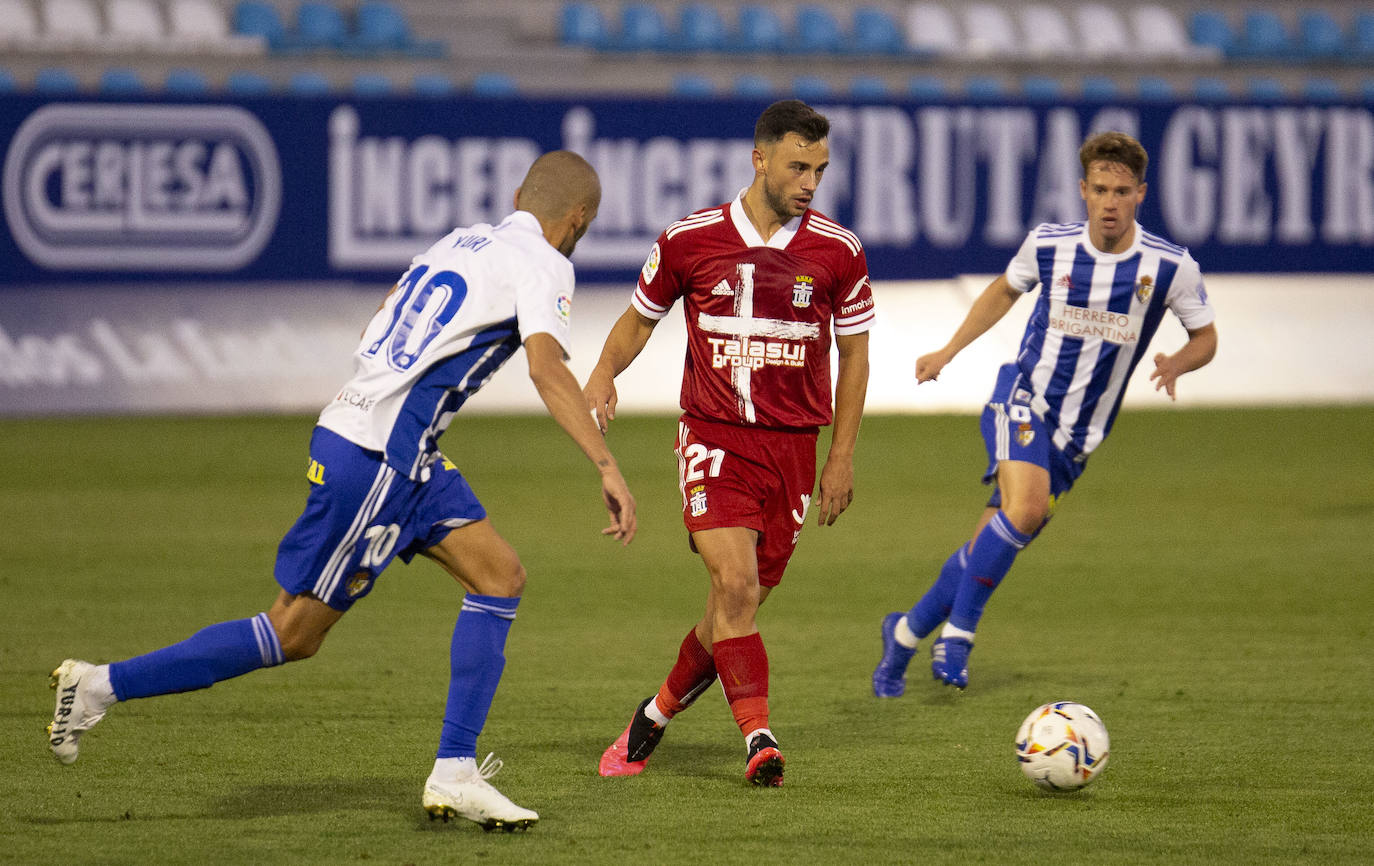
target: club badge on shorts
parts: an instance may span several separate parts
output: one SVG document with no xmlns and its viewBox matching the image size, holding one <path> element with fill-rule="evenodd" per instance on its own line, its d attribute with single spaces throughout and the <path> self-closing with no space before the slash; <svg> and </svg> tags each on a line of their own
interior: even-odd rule
<svg viewBox="0 0 1374 866">
<path fill-rule="evenodd" d="M 1033 441 L 1035 434 L 1032 426 L 1028 423 L 1023 423 L 1018 425 L 1016 436 L 1017 441 L 1021 447 L 1028 447 Z"/>
<path fill-rule="evenodd" d="M 705 485 L 699 485 L 692 488 L 689 492 L 689 506 L 691 517 L 700 517 L 707 513 L 707 497 Z"/>
</svg>

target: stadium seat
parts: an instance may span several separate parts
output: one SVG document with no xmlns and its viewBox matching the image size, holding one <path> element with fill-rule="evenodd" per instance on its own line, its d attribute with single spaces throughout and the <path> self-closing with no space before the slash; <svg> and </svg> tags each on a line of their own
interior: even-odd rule
<svg viewBox="0 0 1374 866">
<path fill-rule="evenodd" d="M 106 0 L 105 15 L 107 36 L 113 42 L 129 46 L 149 46 L 162 44 L 166 37 L 166 29 L 160 8 L 151 0 Z"/>
<path fill-rule="evenodd" d="M 913 99 L 919 102 L 937 102 L 949 99 L 951 93 L 942 78 L 930 75 L 917 75 L 910 79 L 907 86 L 907 93 Z"/>
<path fill-rule="evenodd" d="M 710 98 L 715 95 L 715 89 L 710 79 L 704 75 L 688 73 L 680 73 L 674 76 L 669 90 L 674 96 L 692 99 L 701 99 Z"/>
<path fill-rule="evenodd" d="M 1221 12 L 1206 9 L 1193 12 L 1189 27 L 1189 38 L 1194 44 L 1211 49 L 1223 56 L 1230 56 L 1236 54 L 1239 46 L 1237 38 L 1226 16 Z"/>
<path fill-rule="evenodd" d="M 17 88 L 17 83 L 13 75 L 8 69 L 0 68 L 0 93 L 7 93 L 14 92 Z"/>
<path fill-rule="evenodd" d="M 228 18 L 222 7 L 213 0 L 171 0 L 167 7 L 168 30 L 170 41 L 193 47 L 198 51 L 235 54 L 252 54 L 263 53 L 267 47 L 265 38 L 258 36 L 246 36 L 231 33 Z"/>
<path fill-rule="evenodd" d="M 1361 83 L 1360 90 L 1361 95 L 1364 102 L 1367 106 L 1374 106 L 1374 78 L 1367 78 Z"/>
<path fill-rule="evenodd" d="M 1021 94 L 1029 101 L 1037 103 L 1052 103 L 1062 101 L 1063 97 L 1063 89 L 1059 79 L 1043 75 L 1031 75 L 1021 79 Z"/>
<path fill-rule="evenodd" d="M 164 78 L 163 89 L 168 93 L 187 96 L 206 94 L 210 89 L 208 80 L 203 72 L 196 69 L 180 67 L 170 69 Z"/>
<path fill-rule="evenodd" d="M 1355 17 L 1350 59 L 1358 63 L 1368 63 L 1374 60 L 1374 11 L 1359 12 Z"/>
<path fill-rule="evenodd" d="M 134 68 L 120 67 L 104 69 L 99 77 L 98 88 L 101 93 L 112 95 L 128 95 L 144 93 L 147 89 L 139 73 Z"/>
<path fill-rule="evenodd" d="M 564 45 L 597 50 L 604 48 L 609 39 L 609 29 L 605 18 L 598 7 L 588 2 L 565 2 L 559 10 L 558 23 L 558 34 L 559 42 Z"/>
<path fill-rule="evenodd" d="M 799 75 L 792 79 L 790 85 L 791 95 L 796 98 L 808 103 L 820 102 L 833 98 L 834 90 L 828 79 L 815 75 Z"/>
<path fill-rule="evenodd" d="M 1207 103 L 1216 103 L 1228 101 L 1232 96 L 1230 87 L 1222 80 L 1208 75 L 1194 79 L 1193 96 L 1198 102 Z"/>
<path fill-rule="evenodd" d="M 401 9 L 387 0 L 363 0 L 356 9 L 353 48 L 363 53 L 396 53 L 414 57 L 440 57 L 447 54 L 447 44 L 441 40 L 423 40 L 416 38 Z"/>
<path fill-rule="evenodd" d="M 907 52 L 906 43 L 898 23 L 885 10 L 876 7 L 862 6 L 854 10 L 852 20 L 850 50 L 860 56 L 882 55 L 895 56 Z"/>
<path fill-rule="evenodd" d="M 1039 58 L 1061 57 L 1077 52 L 1081 43 L 1074 35 L 1068 21 L 1059 8 L 1043 3 L 1034 3 L 1019 8 L 1021 29 L 1026 50 L 1032 57 Z"/>
<path fill-rule="evenodd" d="M 676 34 L 672 41 L 676 49 L 693 53 L 709 53 L 725 51 L 729 40 L 728 31 L 721 13 L 715 6 L 704 3 L 686 3 L 680 9 Z"/>
<path fill-rule="evenodd" d="M 35 74 L 33 85 L 35 91 L 45 94 L 70 94 L 77 93 L 81 88 L 79 80 L 72 71 L 63 67 L 45 67 L 38 70 Z"/>
<path fill-rule="evenodd" d="M 37 17 L 27 0 L 0 0 L 0 48 L 13 49 L 21 49 L 35 46 L 41 41 Z"/>
<path fill-rule="evenodd" d="M 422 73 L 415 75 L 412 81 L 412 88 L 416 95 L 431 98 L 439 98 L 452 96 L 458 89 L 453 79 L 446 75 L 434 73 Z"/>
<path fill-rule="evenodd" d="M 1341 26 L 1330 14 L 1320 10 L 1307 10 L 1300 15 L 1298 22 L 1298 50 L 1305 56 L 1312 59 L 1331 59 L 1338 58 L 1344 49 L 1346 41 Z"/>
<path fill-rule="evenodd" d="M 990 76 L 973 76 L 966 80 L 964 86 L 964 94 L 967 99 L 978 102 L 989 102 L 1000 101 L 1006 97 L 1006 89 L 1003 84 L 998 78 Z"/>
<path fill-rule="evenodd" d="M 963 53 L 963 41 L 955 18 L 947 6 L 934 2 L 917 2 L 910 6 L 907 14 L 906 27 L 907 44 L 915 51 L 940 56 L 957 56 Z"/>
<path fill-rule="evenodd" d="M 963 7 L 966 40 L 965 51 L 967 55 L 975 58 L 994 57 L 1000 59 L 1017 57 L 1023 53 L 1022 41 L 1016 32 L 1012 20 L 1004 8 L 987 3 L 977 2 Z"/>
<path fill-rule="evenodd" d="M 749 73 L 743 73 L 735 77 L 732 83 L 732 92 L 737 96 L 750 99 L 771 99 L 775 92 L 773 83 L 767 78 L 761 75 Z"/>
<path fill-rule="evenodd" d="M 1130 14 L 1136 43 L 1145 57 L 1170 58 L 1215 59 L 1220 57 L 1220 51 L 1213 47 L 1196 46 L 1191 42 L 1181 21 L 1171 9 L 1155 4 L 1146 4 L 1133 9 Z"/>
<path fill-rule="evenodd" d="M 472 95 L 487 98 L 506 98 L 518 95 L 519 89 L 517 82 L 513 77 L 504 73 L 491 71 L 480 73 L 474 77 L 471 86 Z"/>
<path fill-rule="evenodd" d="M 1142 101 L 1151 102 L 1171 102 L 1175 100 L 1177 95 L 1173 86 L 1165 79 L 1157 76 L 1143 76 L 1138 79 L 1137 86 L 1137 95 Z"/>
<path fill-rule="evenodd" d="M 1296 49 L 1284 23 L 1277 12 L 1269 10 L 1253 10 L 1245 14 L 1243 21 L 1242 38 L 1236 52 L 1242 56 L 1274 60 L 1290 59 L 1295 57 Z"/>
<path fill-rule="evenodd" d="M 824 6 L 809 4 L 797 7 L 795 18 L 795 49 L 806 54 L 841 54 L 846 48 L 844 33 L 837 20 Z"/>
<path fill-rule="evenodd" d="M 1120 89 L 1113 78 L 1100 75 L 1090 75 L 1083 78 L 1080 88 L 1080 95 L 1083 100 L 1093 102 L 1109 102 L 1121 99 Z"/>
<path fill-rule="evenodd" d="M 850 81 L 848 91 L 850 97 L 857 100 L 874 102 L 887 100 L 892 95 L 885 79 L 878 75 L 855 75 Z"/>
<path fill-rule="evenodd" d="M 1103 3 L 1083 3 L 1076 8 L 1075 21 L 1078 34 L 1076 44 L 1086 56 L 1097 58 L 1127 58 L 1140 54 L 1140 48 L 1129 34 L 1124 21 L 1116 9 Z"/>
<path fill-rule="evenodd" d="M 1347 98 L 1341 87 L 1334 81 L 1329 78 L 1321 77 L 1310 77 L 1304 81 L 1302 88 L 1302 95 L 1305 100 L 1312 103 L 1323 104 L 1337 103 Z"/>
<path fill-rule="evenodd" d="M 347 23 L 341 10 L 330 3 L 308 0 L 299 5 L 296 10 L 295 38 L 298 45 L 305 50 L 344 51 L 353 47 Z"/>
<path fill-rule="evenodd" d="M 265 0 L 239 0 L 234 9 L 232 22 L 234 34 L 259 38 L 265 41 L 270 51 L 277 53 L 289 53 L 297 48 L 275 6 Z"/>
<path fill-rule="evenodd" d="M 356 73 L 351 82 L 351 90 L 354 95 L 359 97 L 370 98 L 390 96 L 395 90 L 392 80 L 385 74 L 373 72 Z"/>
<path fill-rule="evenodd" d="M 276 89 L 270 79 L 263 75 L 255 72 L 240 70 L 229 73 L 226 79 L 226 90 L 232 94 L 239 96 L 256 96 L 270 94 Z"/>
<path fill-rule="evenodd" d="M 662 51 L 669 47 L 669 33 L 667 24 L 661 12 L 656 7 L 644 2 L 629 2 L 622 6 L 619 27 L 607 46 L 614 50 L 627 52 Z"/>
<path fill-rule="evenodd" d="M 333 86 L 327 77 L 317 72 L 306 70 L 301 70 L 292 74 L 288 80 L 286 90 L 291 94 L 298 96 L 321 96 L 330 94 L 333 90 Z"/>
<path fill-rule="evenodd" d="M 1253 76 L 1246 79 L 1245 91 L 1246 97 L 1254 101 L 1265 102 L 1280 102 L 1288 98 L 1282 83 L 1275 78 L 1264 76 Z"/>
<path fill-rule="evenodd" d="M 43 28 L 46 40 L 58 47 L 91 47 L 99 44 L 104 34 L 96 7 L 91 0 L 47 0 L 40 5 L 43 17 Z"/>
<path fill-rule="evenodd" d="M 735 50 L 746 53 L 771 53 L 780 52 L 788 42 L 786 32 L 779 17 L 771 8 L 757 4 L 745 4 L 738 8 L 737 16 L 736 38 L 733 44 Z"/>
</svg>

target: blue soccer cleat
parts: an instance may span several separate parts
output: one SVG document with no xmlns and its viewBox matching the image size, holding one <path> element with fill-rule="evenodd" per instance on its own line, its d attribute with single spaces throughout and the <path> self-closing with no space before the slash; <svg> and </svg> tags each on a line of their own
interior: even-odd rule
<svg viewBox="0 0 1374 866">
<path fill-rule="evenodd" d="M 932 646 L 932 674 L 934 678 L 962 690 L 968 685 L 968 658 L 973 645 L 971 641 L 956 637 L 937 639 Z"/>
<path fill-rule="evenodd" d="M 884 618 L 881 625 L 881 635 L 883 647 L 883 655 L 872 676 L 872 683 L 875 696 L 882 698 L 894 698 L 904 695 L 907 668 L 911 660 L 917 654 L 917 648 L 907 648 L 895 639 L 895 627 L 904 615 L 900 612 L 892 612 Z"/>
</svg>

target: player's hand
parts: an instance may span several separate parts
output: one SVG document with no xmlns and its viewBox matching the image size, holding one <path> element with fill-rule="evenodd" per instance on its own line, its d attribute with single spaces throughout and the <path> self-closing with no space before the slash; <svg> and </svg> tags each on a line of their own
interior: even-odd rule
<svg viewBox="0 0 1374 866">
<path fill-rule="evenodd" d="M 625 547 L 631 542 L 637 530 L 636 503 L 618 469 L 612 469 L 602 474 L 602 494 L 610 519 L 610 525 L 603 530 L 601 534 L 611 536 Z"/>
<path fill-rule="evenodd" d="M 609 420 L 614 420 L 618 397 L 613 377 L 603 372 L 599 368 L 593 370 L 583 390 L 589 411 L 594 414 L 598 427 L 603 435 L 608 431 Z"/>
<path fill-rule="evenodd" d="M 818 525 L 823 526 L 833 525 L 838 518 L 853 501 L 853 469 L 851 460 L 832 457 L 828 459 L 822 471 L 820 481 L 820 494 L 818 506 Z"/>
<path fill-rule="evenodd" d="M 1176 400 L 1175 386 L 1178 378 L 1183 371 L 1176 365 L 1171 357 L 1161 352 L 1156 354 L 1153 360 L 1157 366 L 1150 376 L 1151 381 L 1156 380 L 1155 390 L 1164 389 L 1171 400 Z"/>
<path fill-rule="evenodd" d="M 949 359 L 941 352 L 937 351 L 920 356 L 916 361 L 915 376 L 918 384 L 936 380 Z"/>
</svg>

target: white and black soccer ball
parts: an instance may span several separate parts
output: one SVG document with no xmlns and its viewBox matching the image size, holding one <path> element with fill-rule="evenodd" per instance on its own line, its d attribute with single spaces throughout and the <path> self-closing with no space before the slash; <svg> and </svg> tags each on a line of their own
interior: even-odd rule
<svg viewBox="0 0 1374 866">
<path fill-rule="evenodd" d="M 1109 740 L 1107 731 L 1099 716 L 1085 705 L 1068 701 L 1043 704 L 1030 713 L 1022 723 L 1016 735 L 1016 753 L 1023 773 L 1035 784 L 1048 790 L 1067 791 L 1081 789 L 1093 781 L 1107 765 L 1109 754 Z"/>
</svg>

